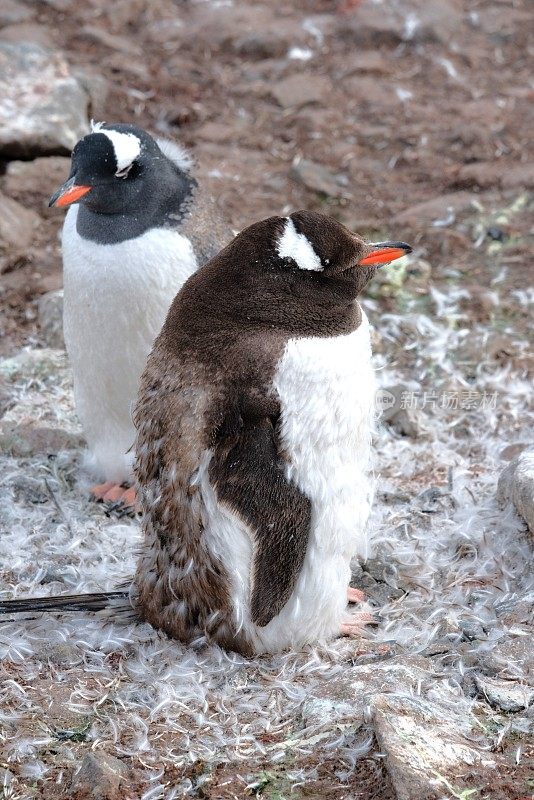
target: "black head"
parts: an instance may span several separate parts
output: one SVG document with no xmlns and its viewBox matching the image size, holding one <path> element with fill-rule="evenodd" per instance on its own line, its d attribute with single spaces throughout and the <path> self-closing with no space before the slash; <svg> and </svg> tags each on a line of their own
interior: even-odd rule
<svg viewBox="0 0 534 800">
<path fill-rule="evenodd" d="M 300 335 L 337 335 L 352 330 L 359 324 L 360 312 L 355 300 L 381 265 L 411 252 L 411 246 L 401 242 L 368 243 L 331 217 L 316 212 L 300 211 L 285 217 L 271 217 L 248 227 L 213 259 L 188 280 L 178 297 L 175 307 L 179 316 L 170 313 L 167 330 L 186 321 L 189 328 L 206 325 L 210 328 L 226 327 L 231 319 L 239 326 L 261 326 L 267 329 L 282 329 Z M 187 314 L 178 313 L 182 307 L 187 309 Z"/>
<path fill-rule="evenodd" d="M 275 250 L 283 266 L 306 271 L 317 272 L 324 278 L 339 278 L 343 276 L 364 287 L 380 265 L 390 262 L 411 252 L 413 248 L 402 242 L 367 243 L 357 234 L 352 232 L 333 218 L 317 212 L 301 211 L 292 214 L 284 220 L 284 230 L 275 243 Z"/>
<path fill-rule="evenodd" d="M 166 154 L 163 150 L 164 145 L 153 138 L 145 131 L 132 124 L 93 124 L 92 132 L 78 142 L 73 151 L 69 178 L 50 199 L 50 205 L 65 206 L 77 202 L 95 214 L 106 215 L 141 215 L 152 221 L 157 215 L 176 211 L 176 200 L 182 201 L 190 192 L 194 182 L 189 175 L 191 163 L 186 154 L 177 146 L 168 143 L 166 147 L 175 148 Z"/>
<path fill-rule="evenodd" d="M 297 281 L 324 285 L 341 282 L 350 284 L 352 296 L 356 297 L 376 272 L 377 268 L 411 252 L 412 248 L 404 242 L 367 243 L 357 234 L 352 232 L 333 218 L 318 212 L 298 211 L 287 217 L 272 217 L 250 226 L 239 235 L 230 246 L 234 252 L 234 258 L 243 263 L 252 259 L 269 273 L 291 274 Z"/>
</svg>

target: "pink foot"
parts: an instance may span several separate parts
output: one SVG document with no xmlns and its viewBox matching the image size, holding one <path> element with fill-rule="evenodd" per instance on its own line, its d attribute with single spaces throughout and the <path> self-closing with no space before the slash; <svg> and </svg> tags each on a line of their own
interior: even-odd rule
<svg viewBox="0 0 534 800">
<path fill-rule="evenodd" d="M 98 501 L 104 500 L 105 494 L 113 487 L 117 485 L 111 481 L 107 481 L 104 483 L 96 485 L 91 488 L 90 492 L 94 499 Z"/>
<path fill-rule="evenodd" d="M 347 590 L 347 601 L 350 603 L 359 603 L 365 601 L 366 597 L 364 592 L 358 589 L 349 586 Z"/>
<path fill-rule="evenodd" d="M 97 501 L 101 501 L 107 504 L 118 506 L 123 510 L 138 510 L 136 499 L 136 493 L 134 487 L 129 487 L 109 481 L 103 484 L 94 486 L 91 490 L 91 494 Z"/>
<path fill-rule="evenodd" d="M 352 613 L 345 621 L 341 623 L 340 630 L 340 634 L 344 636 L 357 636 L 361 635 L 363 628 L 369 624 L 376 624 L 376 620 L 373 614 L 365 611 L 359 611 L 361 612 Z"/>
</svg>

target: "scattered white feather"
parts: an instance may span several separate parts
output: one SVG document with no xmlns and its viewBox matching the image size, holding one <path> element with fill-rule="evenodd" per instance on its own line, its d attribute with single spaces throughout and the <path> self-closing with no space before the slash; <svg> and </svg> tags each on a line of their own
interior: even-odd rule
<svg viewBox="0 0 534 800">
<path fill-rule="evenodd" d="M 161 773 L 201 762 L 207 767 L 225 762 L 246 788 L 268 764 L 283 763 L 290 783 L 313 781 L 318 759 L 337 758 L 340 784 L 349 787 L 359 758 L 372 748 L 368 727 L 357 731 L 318 721 L 301 723 L 303 706 L 324 684 L 345 676 L 360 644 L 340 639 L 329 647 L 248 660 L 215 648 L 187 648 L 144 625 L 79 613 L 6 621 L 0 627 L 2 722 L 8 733 L 4 742 L 5 758 L 17 775 L 19 795 L 38 779 L 56 779 L 47 753 L 56 735 L 58 709 L 87 726 L 85 746 L 131 760 L 145 782 L 139 796 L 164 798 L 197 796 L 198 784 L 185 777 L 169 785 Z M 479 659 L 529 634 L 519 610 L 532 608 L 534 587 L 532 547 L 521 521 L 510 508 L 500 511 L 494 500 L 502 448 L 512 442 L 530 440 L 534 419 L 524 403 L 532 388 L 518 367 L 495 365 L 480 358 L 489 332 L 465 318 L 458 306 L 464 290 L 433 291 L 433 316 L 411 311 L 379 315 L 372 302 L 366 304 L 371 321 L 379 319 L 384 354 L 375 359 L 383 386 L 410 379 L 423 390 L 472 389 L 498 394 L 497 406 L 471 410 L 434 408 L 423 411 L 429 434 L 423 439 L 401 439 L 384 427 L 377 432 L 375 468 L 379 490 L 409 494 L 410 500 L 391 504 L 375 500 L 370 530 L 376 556 L 387 570 L 387 585 L 400 589 L 398 598 L 380 607 L 380 625 L 374 638 L 379 642 L 393 642 L 409 654 L 434 650 L 432 685 L 417 685 L 416 697 L 471 703 L 460 688 Z M 0 456 L 0 525 L 3 546 L 0 556 L 3 597 L 69 593 L 111 588 L 132 573 L 140 535 L 137 523 L 107 518 L 100 507 L 89 502 L 79 474 L 79 451 L 65 450 L 56 455 Z M 63 353 L 34 351 L 0 362 L 0 377 L 5 378 L 16 402 L 1 423 L 80 432 L 73 411 L 71 380 Z M 430 513 L 422 511 L 416 495 L 434 485 L 444 490 Z M 528 731 L 528 715 L 514 714 L 513 731 Z M 409 369 L 394 368 L 389 361 L 409 352 Z M 480 631 L 467 645 L 462 632 L 467 624 Z M 513 678 L 525 680 L 520 662 L 502 667 L 514 670 Z M 526 352 L 529 344 L 510 333 L 518 353 Z M 74 742 L 67 742 L 71 761 L 77 758 Z M 465 360 L 472 362 L 467 381 Z"/>
<path fill-rule="evenodd" d="M 194 160 L 187 150 L 177 143 L 171 140 L 161 138 L 157 138 L 156 141 L 162 153 L 184 172 L 188 172 L 194 167 Z"/>
</svg>

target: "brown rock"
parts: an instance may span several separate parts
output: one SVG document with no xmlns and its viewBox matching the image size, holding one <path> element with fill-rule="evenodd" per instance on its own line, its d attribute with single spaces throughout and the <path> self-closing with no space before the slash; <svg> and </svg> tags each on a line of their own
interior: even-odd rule
<svg viewBox="0 0 534 800">
<path fill-rule="evenodd" d="M 527 680 L 530 684 L 534 684 L 534 651 L 532 644 L 531 636 L 518 635 L 506 637 L 489 649 L 481 654 L 481 663 L 484 668 L 498 674 L 499 677 L 512 679 Z"/>
<path fill-rule="evenodd" d="M 214 142 L 235 142 L 239 139 L 238 126 L 234 125 L 229 125 L 217 122 L 207 122 L 196 131 L 196 138 Z"/>
<path fill-rule="evenodd" d="M 339 178 L 332 174 L 326 167 L 311 161 L 305 159 L 301 159 L 293 163 L 291 170 L 291 176 L 308 188 L 316 192 L 335 198 L 341 198 L 350 196 L 347 189 L 341 185 Z"/>
<path fill-rule="evenodd" d="M 34 23 L 26 22 L 6 26 L 0 30 L 0 40 L 11 42 L 32 42 L 44 47 L 50 48 L 54 48 L 54 39 L 51 30 L 47 27 Z"/>
<path fill-rule="evenodd" d="M 130 56 L 142 56 L 142 51 L 140 47 L 133 39 L 128 37 L 110 33 L 106 30 L 95 25 L 85 25 L 80 33 L 89 39 L 100 43 L 109 48 L 120 52 Z"/>
<path fill-rule="evenodd" d="M 500 453 L 500 458 L 505 461 L 510 461 L 519 456 L 522 452 L 530 447 L 534 447 L 534 444 L 531 444 L 523 442 L 515 443 L 506 446 Z"/>
<path fill-rule="evenodd" d="M 74 777 L 71 784 L 71 800 L 125 800 L 125 786 L 128 776 L 127 767 L 118 759 L 100 750 L 86 755 L 79 770 Z"/>
<path fill-rule="evenodd" d="M 82 440 L 79 436 L 59 428 L 38 427 L 31 424 L 17 425 L 4 422 L 0 430 L 0 449 L 14 456 L 23 458 L 39 454 L 54 455 L 63 450 L 76 449 L 81 446 Z"/>
<path fill-rule="evenodd" d="M 303 74 L 295 74 L 279 82 L 270 90 L 272 95 L 279 105 L 285 108 L 297 108 L 312 103 L 316 103 L 320 102 L 331 93 L 332 87 L 329 80 L 323 77 L 319 76 Z"/>
<path fill-rule="evenodd" d="M 62 156 L 51 156 L 37 158 L 31 161 L 13 161 L 9 162 L 3 182 L 5 190 L 9 195 L 22 203 L 27 202 L 29 198 L 38 199 L 42 206 L 42 212 L 44 216 L 51 216 L 59 218 L 57 209 L 48 209 L 48 200 L 53 191 L 67 179 L 70 169 L 70 159 Z"/>
<path fill-rule="evenodd" d="M 28 247 L 34 238 L 36 230 L 41 220 L 38 214 L 32 210 L 23 206 L 12 198 L 0 193 L 0 256 L 7 251 L 14 249 L 22 251 Z"/>
<path fill-rule="evenodd" d="M 502 188 L 529 188 L 534 187 L 534 163 L 512 165 L 498 161 L 496 162 L 482 162 L 465 165 L 458 170 L 455 177 L 455 184 L 463 186 L 478 186 L 482 188 L 488 188 L 494 186 L 498 186 Z"/>
<path fill-rule="evenodd" d="M 0 377 L 0 420 L 8 410 L 14 406 L 15 400 L 7 382 L 4 377 Z"/>
<path fill-rule="evenodd" d="M 347 75 L 358 73 L 381 74 L 389 74 L 393 71 L 392 67 L 380 52 L 371 50 L 357 53 L 352 57 L 346 66 L 347 71 Z"/>
<path fill-rule="evenodd" d="M 394 219 L 395 224 L 404 225 L 408 225 L 419 230 L 424 230 L 430 225 L 434 223 L 446 220 L 448 216 L 462 213 L 470 208 L 474 196 L 468 192 L 457 192 L 452 194 L 443 195 L 408 208 L 397 215 Z"/>
<path fill-rule="evenodd" d="M 338 36 L 343 40 L 362 47 L 372 47 L 380 45 L 396 46 L 403 41 L 402 25 L 399 15 L 395 12 L 390 4 L 378 6 L 363 4 L 358 7 L 357 13 L 349 16 L 339 17 L 339 27 Z"/>
</svg>

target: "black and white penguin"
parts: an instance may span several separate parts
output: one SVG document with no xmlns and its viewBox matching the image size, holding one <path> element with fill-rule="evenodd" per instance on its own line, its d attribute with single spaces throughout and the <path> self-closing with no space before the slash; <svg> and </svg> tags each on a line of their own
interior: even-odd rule
<svg viewBox="0 0 534 800">
<path fill-rule="evenodd" d="M 88 468 L 103 484 L 93 488 L 96 498 L 133 503 L 133 492 L 120 485 L 132 479 L 133 446 L 135 435 L 131 415 L 146 359 L 176 293 L 191 274 L 217 252 L 231 237 L 231 231 L 222 221 L 212 199 L 201 189 L 192 173 L 192 162 L 187 152 L 171 141 L 157 140 L 135 125 L 99 123 L 73 148 L 70 177 L 50 199 L 50 205 L 71 206 L 65 218 L 62 237 L 64 277 L 64 328 L 66 345 L 73 372 L 76 409 L 89 447 Z"/>
<path fill-rule="evenodd" d="M 358 593 L 347 596 L 351 556 L 367 557 L 367 523 L 373 491 L 369 473 L 375 380 L 372 364 L 369 324 L 357 298 L 379 266 L 411 251 L 405 243 L 369 244 L 330 217 L 302 210 L 287 217 L 272 217 L 249 227 L 187 281 L 172 304 L 144 371 L 134 418 L 137 430 L 135 471 L 145 539 L 129 596 L 138 616 L 182 642 L 212 642 L 247 655 L 285 650 L 360 631 L 361 614 L 349 615 L 346 601 L 359 599 Z M 127 592 L 0 602 L 1 612 L 96 609 L 125 602 Z"/>
<path fill-rule="evenodd" d="M 369 466 L 375 390 L 369 323 L 356 298 L 380 266 L 411 251 L 405 243 L 368 244 L 329 216 L 302 211 L 285 218 L 272 217 L 249 227 L 186 283 L 172 305 L 147 364 L 134 417 L 138 432 L 135 469 L 143 515 L 145 542 L 134 583 L 135 604 L 142 618 L 186 643 L 200 636 L 243 653 L 272 652 L 324 640 L 362 628 L 359 620 L 346 615 L 351 556 L 367 557 L 367 524 L 372 494 Z"/>
</svg>

